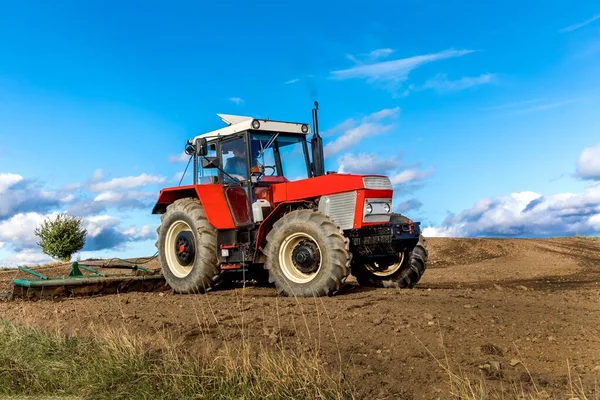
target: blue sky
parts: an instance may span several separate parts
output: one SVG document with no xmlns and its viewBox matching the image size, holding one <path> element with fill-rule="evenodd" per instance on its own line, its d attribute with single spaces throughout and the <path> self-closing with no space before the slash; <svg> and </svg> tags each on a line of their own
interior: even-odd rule
<svg viewBox="0 0 600 400">
<path fill-rule="evenodd" d="M 158 218 L 149 213 L 160 187 L 174 185 L 185 164 L 177 161 L 188 137 L 223 126 L 216 112 L 310 122 L 312 101 L 320 102 L 320 126 L 325 136 L 328 169 L 346 172 L 373 172 L 389 174 L 396 186 L 395 207 L 427 226 L 429 235 L 476 236 L 530 236 L 600 232 L 600 118 L 600 7 L 596 1 L 514 2 L 369 2 L 368 7 L 358 2 L 246 3 L 150 2 L 23 2 L 3 3 L 0 15 L 0 265 L 43 261 L 31 227 L 53 212 L 70 211 L 84 217 L 92 234 L 83 256 L 152 255 Z"/>
</svg>

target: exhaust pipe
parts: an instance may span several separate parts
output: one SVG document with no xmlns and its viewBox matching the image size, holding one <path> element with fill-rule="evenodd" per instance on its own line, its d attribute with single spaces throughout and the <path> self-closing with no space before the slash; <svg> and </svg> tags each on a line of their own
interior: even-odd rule
<svg viewBox="0 0 600 400">
<path fill-rule="evenodd" d="M 318 118 L 317 114 L 318 110 L 318 103 L 316 100 L 314 103 L 315 107 L 312 111 L 313 123 L 313 130 L 314 134 L 311 140 L 312 160 L 313 160 L 312 164 L 313 176 L 321 176 L 325 174 L 324 160 L 323 145 L 321 136 L 319 135 L 318 124 Z"/>
</svg>

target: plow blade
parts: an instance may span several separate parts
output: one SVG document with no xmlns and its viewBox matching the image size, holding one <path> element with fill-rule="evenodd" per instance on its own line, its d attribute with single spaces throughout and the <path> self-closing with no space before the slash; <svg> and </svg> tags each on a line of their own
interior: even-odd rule
<svg viewBox="0 0 600 400">
<path fill-rule="evenodd" d="M 73 263 L 72 269 L 69 276 L 53 277 L 48 277 L 38 272 L 29 270 L 24 267 L 18 267 L 23 271 L 35 276 L 35 279 L 13 279 L 13 287 L 12 298 L 38 299 L 47 298 L 82 296 L 100 295 L 122 293 L 134 291 L 145 292 L 152 292 L 166 289 L 166 283 L 160 271 L 156 272 L 140 267 L 130 274 L 108 275 L 86 266 Z M 94 275 L 83 275 L 79 269 L 90 271 Z"/>
</svg>

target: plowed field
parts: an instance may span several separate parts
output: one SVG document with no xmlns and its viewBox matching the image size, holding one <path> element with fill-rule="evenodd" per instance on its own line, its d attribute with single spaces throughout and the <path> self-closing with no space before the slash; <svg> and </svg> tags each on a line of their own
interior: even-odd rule
<svg viewBox="0 0 600 400">
<path fill-rule="evenodd" d="M 569 373 L 573 384 L 580 382 L 591 391 L 600 380 L 600 241 L 583 238 L 548 239 L 432 239 L 427 240 L 430 257 L 427 270 L 420 283 L 412 290 L 400 290 L 363 288 L 352 282 L 338 296 L 315 299 L 296 299 L 276 296 L 273 288 L 252 286 L 223 288 L 205 295 L 175 295 L 167 290 L 153 293 L 130 293 L 74 299 L 29 301 L 8 299 L 0 302 L 0 316 L 10 321 L 61 330 L 77 336 L 102 326 L 123 326 L 132 332 L 150 337 L 168 332 L 179 337 L 188 348 L 203 345 L 207 339 L 218 345 L 224 341 L 252 340 L 270 346 L 294 347 L 307 340 L 319 346 L 328 367 L 337 369 L 341 359 L 347 378 L 355 382 L 360 398 L 448 398 L 448 376 L 443 367 L 448 366 L 453 372 L 479 379 L 491 387 L 505 389 L 512 385 L 535 386 L 556 398 L 563 398 L 569 386 Z M 23 274 L 15 271 L 0 272 L 0 292 L 10 290 L 12 279 Z M 69 267 L 55 268 L 46 271 L 65 274 Z M 158 268 L 154 261 L 148 267 Z"/>
</svg>

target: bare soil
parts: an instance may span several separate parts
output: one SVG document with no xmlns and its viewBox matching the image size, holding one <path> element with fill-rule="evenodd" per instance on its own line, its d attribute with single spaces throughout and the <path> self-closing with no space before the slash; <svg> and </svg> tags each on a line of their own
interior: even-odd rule
<svg viewBox="0 0 600 400">
<path fill-rule="evenodd" d="M 427 239 L 430 257 L 428 268 L 420 283 L 412 290 L 361 288 L 354 281 L 338 296 L 315 299 L 277 297 L 273 288 L 250 286 L 225 287 L 205 295 L 176 295 L 167 290 L 151 293 L 127 293 L 93 297 L 35 301 L 7 300 L 0 302 L 0 316 L 10 321 L 78 334 L 85 334 L 102 327 L 124 327 L 132 332 L 149 337 L 167 332 L 177 337 L 191 350 L 209 340 L 217 345 L 244 340 L 291 349 L 307 341 L 319 346 L 325 363 L 335 371 L 342 362 L 346 377 L 356 385 L 360 398 L 418 399 L 448 398 L 448 377 L 442 366 L 448 365 L 454 372 L 482 379 L 487 386 L 500 390 L 516 385 L 527 388 L 535 386 L 556 398 L 564 398 L 570 380 L 593 391 L 600 380 L 600 241 L 583 238 L 546 239 Z M 10 292 L 12 279 L 26 276 L 16 271 L 1 271 L 0 292 Z M 69 266 L 42 268 L 48 275 L 69 273 Z M 159 269 L 155 260 L 146 267 Z"/>
</svg>

